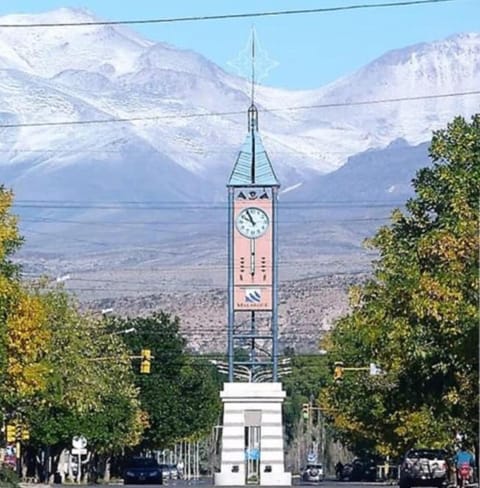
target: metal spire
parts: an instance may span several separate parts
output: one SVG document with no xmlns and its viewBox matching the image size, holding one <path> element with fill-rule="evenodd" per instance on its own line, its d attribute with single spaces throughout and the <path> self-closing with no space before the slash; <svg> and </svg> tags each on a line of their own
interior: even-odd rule
<svg viewBox="0 0 480 488">
<path fill-rule="evenodd" d="M 251 105 L 248 112 L 249 120 L 249 125 L 248 129 L 250 133 L 251 132 L 258 131 L 258 112 L 255 105 L 255 30 L 252 26 L 251 41 Z"/>
<path fill-rule="evenodd" d="M 251 105 L 248 111 L 249 123 L 249 131 L 251 134 L 251 145 L 252 143 L 251 152 L 252 156 L 251 167 L 251 179 L 252 183 L 255 183 L 256 176 L 255 165 L 255 131 L 258 131 L 258 112 L 254 102 L 255 90 L 255 31 L 252 26 L 252 32 L 251 37 L 252 41 L 251 48 Z"/>
<path fill-rule="evenodd" d="M 254 99 L 255 91 L 254 93 L 255 81 L 255 31 L 253 27 L 252 28 L 252 33 L 251 37 L 252 41 L 251 48 L 251 105 L 254 106 Z"/>
</svg>

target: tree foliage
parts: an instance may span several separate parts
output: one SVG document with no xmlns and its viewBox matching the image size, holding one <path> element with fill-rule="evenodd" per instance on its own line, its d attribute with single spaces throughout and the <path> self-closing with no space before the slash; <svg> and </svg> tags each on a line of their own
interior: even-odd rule
<svg viewBox="0 0 480 488">
<path fill-rule="evenodd" d="M 478 443 L 478 324 L 479 260 L 480 115 L 475 115 L 470 123 L 458 116 L 446 129 L 435 132 L 430 147 L 432 165 L 419 171 L 413 181 L 415 196 L 407 202 L 405 211 L 396 210 L 392 215 L 391 224 L 381 228 L 368 243 L 379 252 L 372 279 L 363 286 L 351 290 L 351 312 L 340 320 L 329 338 L 332 360 L 342 360 L 346 366 L 364 366 L 373 361 L 381 367 L 385 374 L 372 378 L 362 372 L 346 373 L 342 386 L 333 386 L 323 395 L 322 402 L 339 410 L 332 418 L 339 434 L 354 447 L 363 443 L 385 454 L 397 454 L 409 446 L 418 445 L 449 447 L 456 432 L 463 432 Z"/>
<path fill-rule="evenodd" d="M 50 366 L 50 381 L 35 403 L 30 403 L 29 417 L 32 425 L 32 441 L 61 449 L 69 445 L 73 435 L 85 435 L 94 451 L 112 453 L 139 442 L 145 426 L 138 398 L 139 391 L 134 385 L 128 350 L 119 336 L 110 334 L 101 319 L 86 315 L 80 315 L 69 297 L 62 291 L 53 290 L 46 293 L 41 290 L 40 294 L 44 301 L 51 338 L 46 358 Z"/>
<path fill-rule="evenodd" d="M 138 392 L 133 380 L 128 350 L 119 336 L 112 336 L 103 329 L 103 320 L 78 312 L 76 305 L 63 291 L 51 289 L 51 280 L 46 279 L 27 284 L 20 280 L 19 266 L 12 262 L 11 258 L 22 242 L 18 232 L 16 219 L 11 213 L 12 193 L 0 188 L 0 405 L 8 417 L 20 415 L 30 429 L 30 444 L 37 446 L 51 446 L 54 451 L 69 446 L 73 435 L 82 434 L 87 436 L 90 446 L 98 452 L 112 452 L 140 442 L 146 421 L 140 407 Z"/>
<path fill-rule="evenodd" d="M 143 449 L 171 446 L 176 440 L 197 438 L 208 432 L 215 423 L 219 414 L 218 381 L 215 369 L 207 362 L 186 353 L 186 342 L 179 333 L 179 320 L 164 313 L 130 319 L 107 319 L 82 312 L 69 295 L 47 278 L 27 283 L 21 280 L 18 266 L 12 262 L 12 255 L 22 242 L 18 232 L 16 218 L 11 214 L 12 194 L 0 187 L 0 404 L 7 417 L 18 417 L 30 427 L 30 448 L 43 448 L 47 446 L 54 457 L 70 446 L 73 435 L 85 435 L 91 450 L 106 457 L 129 448 Z M 143 348 L 151 348 L 153 356 L 152 375 L 139 375 L 139 356 Z M 136 334 L 126 335 L 126 329 L 136 329 Z"/>
<path fill-rule="evenodd" d="M 140 374 L 140 358 L 134 365 L 136 373 L 136 384 L 140 390 L 140 399 L 142 408 L 148 415 L 149 425 L 144 434 L 141 445 L 142 448 L 165 448 L 180 440 L 195 438 L 210 431 L 217 419 L 219 411 L 218 387 L 214 367 L 202 360 L 185 352 L 186 342 L 179 332 L 179 318 L 172 318 L 166 313 L 160 312 L 146 317 L 126 318 L 116 317 L 109 319 L 110 330 L 115 331 L 134 328 L 136 332 L 123 336 L 132 356 L 140 356 L 142 349 L 150 349 L 152 356 L 151 374 Z"/>
<path fill-rule="evenodd" d="M 11 260 L 12 255 L 22 242 L 18 232 L 16 217 L 11 214 L 13 194 L 0 187 L 0 380 L 0 401 L 7 410 L 9 405 L 27 399 L 45 387 L 48 373 L 48 365 L 43 358 L 48 346 L 49 335 L 45 327 L 45 311 L 42 302 L 36 297 L 31 295 L 19 281 L 19 268 Z"/>
<path fill-rule="evenodd" d="M 291 355 L 289 366 L 292 372 L 281 379 L 286 391 L 287 396 L 284 408 L 284 418 L 287 440 L 289 443 L 293 440 L 295 433 L 295 428 L 302 415 L 302 405 L 305 403 L 310 403 L 317 408 L 317 400 L 322 390 L 328 383 L 330 375 L 331 376 L 326 357 L 319 355 Z M 315 413 L 314 418 L 318 417 Z"/>
</svg>

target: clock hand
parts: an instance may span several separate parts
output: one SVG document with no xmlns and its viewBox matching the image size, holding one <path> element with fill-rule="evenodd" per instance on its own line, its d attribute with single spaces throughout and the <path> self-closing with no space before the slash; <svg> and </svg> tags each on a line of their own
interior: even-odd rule
<svg viewBox="0 0 480 488">
<path fill-rule="evenodd" d="M 256 225 L 256 223 L 253 219 L 249 211 L 250 210 L 246 210 L 246 214 L 247 214 L 249 219 L 252 224 L 252 225 Z"/>
</svg>

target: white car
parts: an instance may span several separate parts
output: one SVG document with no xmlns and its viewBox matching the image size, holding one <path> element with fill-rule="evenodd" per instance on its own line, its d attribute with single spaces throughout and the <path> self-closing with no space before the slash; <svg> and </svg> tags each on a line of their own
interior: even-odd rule
<svg viewBox="0 0 480 488">
<path fill-rule="evenodd" d="M 320 463 L 312 463 L 308 464 L 302 474 L 302 480 L 308 482 L 320 482 L 324 480 L 324 474 L 323 465 Z"/>
</svg>

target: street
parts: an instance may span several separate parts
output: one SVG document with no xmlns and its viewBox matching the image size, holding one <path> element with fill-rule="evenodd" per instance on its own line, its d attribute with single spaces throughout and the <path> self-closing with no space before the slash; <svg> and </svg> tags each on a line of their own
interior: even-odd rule
<svg viewBox="0 0 480 488">
<path fill-rule="evenodd" d="M 326 480 L 320 483 L 308 483 L 302 482 L 297 479 L 293 479 L 293 486 L 303 486 L 308 487 L 319 486 L 322 488 L 364 488 L 384 486 L 389 486 L 389 484 L 381 482 L 374 483 L 364 482 L 341 482 L 333 480 Z M 209 488 L 214 486 L 210 478 L 201 478 L 203 479 L 192 481 L 181 480 L 170 480 L 163 485 L 154 484 L 148 485 L 127 485 L 131 488 L 144 488 L 147 486 L 153 488 L 165 487 L 166 486 L 173 488 L 194 488 L 198 486 L 202 488 Z M 94 484 L 90 485 L 75 485 L 69 484 L 70 487 L 75 486 L 79 488 L 97 488 L 100 486 L 122 486 L 122 483 L 116 484 L 113 482 L 107 485 Z M 254 487 L 259 485 L 248 485 Z M 392 486 L 396 486 L 395 482 Z"/>
</svg>

